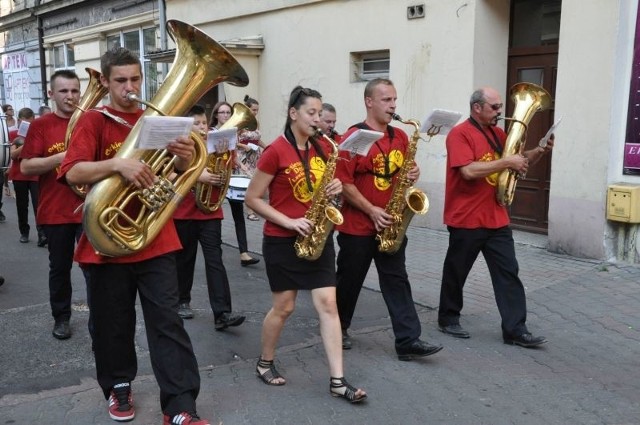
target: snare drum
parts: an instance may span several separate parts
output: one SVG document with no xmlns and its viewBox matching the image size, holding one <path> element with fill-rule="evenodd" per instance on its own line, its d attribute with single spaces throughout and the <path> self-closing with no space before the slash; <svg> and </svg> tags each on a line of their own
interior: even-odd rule
<svg viewBox="0 0 640 425">
<path fill-rule="evenodd" d="M 244 201 L 246 191 L 249 185 L 250 179 L 248 176 L 242 175 L 233 175 L 230 177 L 230 181 L 226 196 L 228 200 L 237 201 Z"/>
<path fill-rule="evenodd" d="M 0 116 L 0 169 L 8 169 L 10 162 L 10 143 L 8 133 L 8 129 L 5 116 Z"/>
</svg>

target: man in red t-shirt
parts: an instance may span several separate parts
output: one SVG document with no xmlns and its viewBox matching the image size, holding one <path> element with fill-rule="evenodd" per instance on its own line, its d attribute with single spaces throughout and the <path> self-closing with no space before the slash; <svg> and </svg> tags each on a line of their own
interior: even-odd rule
<svg viewBox="0 0 640 425">
<path fill-rule="evenodd" d="M 35 113 L 29 108 L 21 108 L 18 113 L 18 119 L 17 128 L 9 133 L 9 139 L 12 143 L 10 153 L 12 161 L 8 174 L 9 179 L 13 182 L 16 199 L 16 204 L 21 243 L 25 243 L 29 242 L 30 226 L 28 220 L 29 198 L 30 196 L 35 216 L 37 211 L 38 199 L 38 181 L 39 179 L 37 175 L 29 176 L 24 175 L 20 170 L 20 156 L 24 142 L 24 137 L 26 133 L 19 135 L 19 129 L 21 125 L 26 126 L 23 122 L 29 124 L 35 119 Z M 38 246 L 42 247 L 46 245 L 46 237 L 41 227 L 37 224 L 38 236 Z"/>
<path fill-rule="evenodd" d="M 34 120 L 30 125 L 20 157 L 21 161 L 20 168 L 24 175 L 39 175 L 39 197 L 36 222 L 41 226 L 46 236 L 49 253 L 49 287 L 51 308 L 55 323 L 52 333 L 56 339 L 67 339 L 72 335 L 70 326 L 72 289 L 71 272 L 75 242 L 82 231 L 80 206 L 83 201 L 67 185 L 56 180 L 58 169 L 65 155 L 65 136 L 70 117 L 75 111 L 74 105 L 80 100 L 80 82 L 74 71 L 60 70 L 51 75 L 49 96 L 55 101 L 56 108 L 55 113 L 45 115 Z"/>
<path fill-rule="evenodd" d="M 518 276 L 518 266 L 507 208 L 497 203 L 496 196 L 497 175 L 506 168 L 523 173 L 553 147 L 553 139 L 544 148 L 538 147 L 520 154 L 502 156 L 502 150 L 507 137 L 506 133 L 496 125 L 503 106 L 499 93 L 495 89 L 487 87 L 474 91 L 470 101 L 470 118 L 453 128 L 446 139 L 447 161 L 444 219 L 450 233 L 448 250 L 444 263 L 438 317 L 439 328 L 442 332 L 458 338 L 470 338 L 469 332 L 462 328 L 459 321 L 463 302 L 463 289 L 467 276 L 480 252 L 482 252 L 489 268 L 497 304 L 502 318 L 502 329 L 504 342 L 525 347 L 534 347 L 547 342 L 544 337 L 531 335 L 526 326 L 526 301 L 524 288 Z"/>
<path fill-rule="evenodd" d="M 132 420 L 135 416 L 131 385 L 137 373 L 137 361 L 135 341 L 136 325 L 136 299 L 139 294 L 147 332 L 147 337 L 153 370 L 160 389 L 161 408 L 164 414 L 163 425 L 209 425 L 197 416 L 195 401 L 201 384 L 198 367 L 190 339 L 178 314 L 178 287 L 176 271 L 175 253 L 181 246 L 172 220 L 168 220 L 155 238 L 144 248 L 129 255 L 118 257 L 103 256 L 96 252 L 85 234 L 80 238 L 75 257 L 89 276 L 91 294 L 90 307 L 95 330 L 94 349 L 97 378 L 108 404 L 108 413 L 113 420 L 122 422 Z M 149 165 L 136 159 L 116 156 L 117 151 L 126 144 L 129 133 L 143 113 L 137 101 L 129 99 L 128 94 L 140 94 L 142 82 L 142 66 L 138 57 L 125 48 L 116 48 L 105 53 L 101 59 L 101 84 L 109 90 L 110 104 L 102 108 L 88 111 L 81 116 L 73 133 L 67 154 L 61 166 L 59 180 L 75 185 L 91 185 L 116 174 L 138 188 L 151 188 L 157 178 Z M 182 172 L 189 167 L 195 154 L 194 141 L 187 137 L 181 137 L 168 145 L 167 151 L 175 157 L 174 165 L 176 174 Z"/>
<path fill-rule="evenodd" d="M 393 254 L 383 253 L 378 250 L 376 233 L 393 224 L 392 216 L 384 211 L 397 183 L 396 174 L 403 167 L 408 145 L 408 136 L 400 129 L 389 125 L 395 112 L 397 95 L 392 82 L 386 79 L 374 79 L 365 86 L 364 98 L 367 114 L 365 121 L 350 128 L 343 136 L 343 140 L 359 128 L 380 131 L 385 135 L 370 148 L 366 156 L 355 156 L 351 159 L 349 151 L 341 151 L 341 160 L 337 162 L 336 176 L 343 182 L 343 196 L 346 202 L 342 210 L 344 224 L 338 226 L 339 234 L 337 238 L 340 249 L 337 259 L 337 304 L 343 332 L 343 348 L 351 349 L 351 341 L 347 331 L 351 323 L 360 291 L 373 259 L 378 272 L 380 288 L 389 312 L 395 337 L 395 347 L 399 359 L 404 361 L 435 354 L 443 348 L 439 345 L 432 345 L 420 339 L 421 327 L 412 296 L 405 262 L 406 238 L 400 249 Z M 408 178 L 415 181 L 419 178 L 420 170 L 415 164 L 408 173 Z"/>
</svg>

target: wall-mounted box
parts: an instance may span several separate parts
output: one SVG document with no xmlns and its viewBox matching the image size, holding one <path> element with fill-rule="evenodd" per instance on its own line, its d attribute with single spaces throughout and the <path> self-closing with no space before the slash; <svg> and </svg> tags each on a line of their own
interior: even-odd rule
<svg viewBox="0 0 640 425">
<path fill-rule="evenodd" d="M 624 183 L 615 183 L 608 186 L 607 201 L 607 213 L 606 217 L 608 220 L 631 223 L 640 223 L 640 185 Z"/>
</svg>

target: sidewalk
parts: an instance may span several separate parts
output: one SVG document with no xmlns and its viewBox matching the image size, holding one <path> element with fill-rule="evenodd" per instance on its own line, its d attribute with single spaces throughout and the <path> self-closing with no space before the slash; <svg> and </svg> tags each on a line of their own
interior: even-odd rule
<svg viewBox="0 0 640 425">
<path fill-rule="evenodd" d="M 253 267 L 240 267 L 230 210 L 226 204 L 223 225 L 224 258 L 232 286 L 234 309 L 248 316 L 245 325 L 223 332 L 214 332 L 212 315 L 207 300 L 201 261 L 198 265 L 193 294 L 196 318 L 185 323 L 192 338 L 201 369 L 202 388 L 198 399 L 199 413 L 216 424 L 436 424 L 612 424 L 636 424 L 640 422 L 640 267 L 621 264 L 615 265 L 555 254 L 535 245 L 544 245 L 544 240 L 515 246 L 528 296 L 528 324 L 533 333 L 547 336 L 550 342 L 540 349 L 526 349 L 502 344 L 499 317 L 483 258 L 478 260 L 467 282 L 462 322 L 473 336 L 467 340 L 454 339 L 436 331 L 436 316 L 442 263 L 447 245 L 447 233 L 419 228 L 408 229 L 407 265 L 426 341 L 444 344 L 444 350 L 434 356 L 411 362 L 397 361 L 389 319 L 377 286 L 375 270 L 369 275 L 357 309 L 352 332 L 354 348 L 344 353 L 346 378 L 367 390 L 370 399 L 359 406 L 329 396 L 328 368 L 318 333 L 318 320 L 307 293 L 300 293 L 296 310 L 284 329 L 277 355 L 279 368 L 289 381 L 284 387 L 267 387 L 256 378 L 254 370 L 259 351 L 261 322 L 271 303 L 263 263 Z M 58 342 L 51 337 L 47 302 L 0 310 L 2 323 L 0 413 L 4 423 L 27 424 L 113 424 L 106 412 L 106 404 L 96 383 L 86 329 L 81 279 L 75 271 L 73 339 Z M 150 368 L 141 314 L 138 333 L 139 375 L 133 384 L 137 415 L 132 424 L 161 424 L 157 386 Z M 7 223 L 0 225 L 0 253 L 4 258 L 25 254 L 15 251 L 15 206 L 5 199 Z M 246 221 L 250 251 L 260 254 L 262 222 Z M 0 290 L 0 305 L 19 285 L 9 280 Z M 33 256 L 46 264 L 45 250 L 28 247 Z"/>
</svg>

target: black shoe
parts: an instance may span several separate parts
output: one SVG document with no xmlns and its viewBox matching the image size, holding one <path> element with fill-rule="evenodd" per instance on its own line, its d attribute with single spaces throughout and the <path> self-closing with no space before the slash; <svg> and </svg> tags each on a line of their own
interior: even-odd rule
<svg viewBox="0 0 640 425">
<path fill-rule="evenodd" d="M 215 329 L 218 331 L 224 330 L 228 327 L 238 326 L 242 324 L 246 317 L 241 315 L 237 315 L 229 312 L 223 314 L 215 320 Z"/>
<path fill-rule="evenodd" d="M 0 223 L 5 222 L 6 220 L 6 218 L 3 212 L 0 209 Z"/>
<path fill-rule="evenodd" d="M 62 340 L 67 339 L 71 337 L 71 332 L 70 328 L 69 321 L 61 321 L 55 323 L 52 333 L 55 338 Z"/>
<path fill-rule="evenodd" d="M 4 283 L 5 282 L 5 278 L 2 276 L 0 276 L 0 285 L 1 287 Z"/>
<path fill-rule="evenodd" d="M 424 357 L 434 354 L 442 350 L 443 347 L 439 345 L 431 345 L 424 341 L 418 339 L 405 348 L 396 348 L 397 355 L 399 360 L 404 361 L 409 361 L 415 358 Z"/>
<path fill-rule="evenodd" d="M 178 307 L 178 315 L 183 319 L 190 319 L 194 317 L 194 313 L 192 309 L 191 308 L 189 303 L 180 303 Z"/>
<path fill-rule="evenodd" d="M 48 241 L 47 237 L 43 235 L 39 235 L 38 237 L 37 246 L 40 247 L 44 247 L 47 245 Z"/>
<path fill-rule="evenodd" d="M 347 329 L 342 329 L 342 346 L 343 350 L 350 350 L 352 347 L 352 341 L 350 336 L 348 333 Z"/>
<path fill-rule="evenodd" d="M 252 258 L 248 260 L 241 260 L 241 266 L 244 267 L 251 265 L 256 264 L 260 262 L 260 260 L 256 258 Z"/>
<path fill-rule="evenodd" d="M 29 236 L 24 234 L 22 236 L 21 234 L 20 240 L 19 238 L 20 243 L 28 243 L 29 241 Z"/>
<path fill-rule="evenodd" d="M 464 329 L 458 324 L 453 324 L 444 326 L 439 324 L 439 330 L 444 333 L 452 336 L 458 338 L 470 338 L 470 333 Z"/>
<path fill-rule="evenodd" d="M 505 344 L 516 345 L 527 348 L 530 348 L 538 346 L 547 342 L 546 338 L 542 336 L 535 337 L 530 333 L 527 332 L 522 334 L 519 336 L 511 338 L 504 337 L 503 339 Z"/>
</svg>

